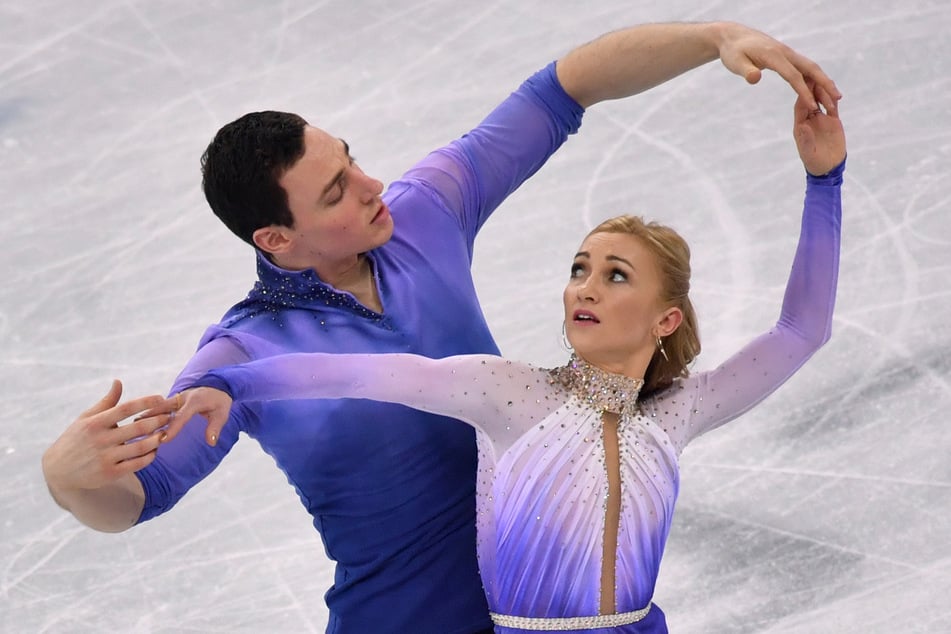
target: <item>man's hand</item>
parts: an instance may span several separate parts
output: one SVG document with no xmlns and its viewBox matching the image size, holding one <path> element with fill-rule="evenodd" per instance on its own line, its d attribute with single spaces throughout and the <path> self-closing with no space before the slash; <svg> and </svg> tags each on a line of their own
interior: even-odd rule
<svg viewBox="0 0 951 634">
<path fill-rule="evenodd" d="M 144 490 L 134 473 L 153 461 L 164 434 L 161 420 L 142 420 L 119 426 L 121 422 L 141 411 L 160 404 L 165 400 L 159 395 L 139 398 L 119 405 L 123 385 L 118 381 L 114 381 L 107 395 L 92 407 L 81 414 L 45 452 L 42 459 L 42 469 L 53 499 L 63 508 L 71 512 L 79 521 L 97 530 L 108 532 L 122 531 L 133 525 L 141 513 L 144 502 Z"/>
<path fill-rule="evenodd" d="M 770 69 L 784 78 L 797 93 L 809 110 L 814 111 L 818 108 L 817 99 L 827 111 L 834 110 L 838 101 L 842 96 L 835 84 L 817 64 L 788 46 L 761 32 L 736 23 L 722 23 L 718 45 L 720 60 L 727 69 L 744 78 L 751 84 L 756 84 L 761 78 L 763 70 Z"/>
<path fill-rule="evenodd" d="M 142 397 L 119 405 L 122 389 L 121 381 L 115 380 L 106 396 L 79 416 L 45 452 L 42 461 L 44 475 L 56 499 L 58 490 L 77 489 L 98 489 L 125 475 L 139 470 L 151 463 L 164 433 L 158 420 L 143 420 L 120 426 L 120 422 L 144 410 L 161 404 L 164 400 L 160 395 Z"/>
</svg>

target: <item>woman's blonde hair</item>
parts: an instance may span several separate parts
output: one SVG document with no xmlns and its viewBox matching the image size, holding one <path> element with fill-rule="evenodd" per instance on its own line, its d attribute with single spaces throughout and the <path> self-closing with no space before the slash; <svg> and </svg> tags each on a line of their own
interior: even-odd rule
<svg viewBox="0 0 951 634">
<path fill-rule="evenodd" d="M 698 326 L 695 311 L 689 298 L 690 280 L 690 250 L 685 240 L 671 228 L 652 221 L 647 223 L 639 216 L 623 215 L 603 221 L 587 235 L 602 233 L 616 233 L 632 235 L 641 241 L 654 256 L 661 278 L 660 301 L 665 308 L 678 307 L 684 316 L 682 322 L 676 330 L 661 341 L 667 356 L 656 349 L 645 373 L 641 396 L 648 396 L 670 386 L 675 378 L 689 376 L 688 365 L 697 357 L 701 349 Z"/>
</svg>

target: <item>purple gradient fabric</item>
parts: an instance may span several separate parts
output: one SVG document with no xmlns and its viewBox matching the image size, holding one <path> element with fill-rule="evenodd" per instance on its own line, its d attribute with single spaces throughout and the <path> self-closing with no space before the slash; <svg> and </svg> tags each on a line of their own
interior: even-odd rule
<svg viewBox="0 0 951 634">
<path fill-rule="evenodd" d="M 348 400 L 300 400 L 250 404 L 235 408 L 216 448 L 206 446 L 199 423 L 189 425 L 174 441 L 162 446 L 154 463 L 138 473 L 147 497 L 140 522 L 165 512 L 223 460 L 243 432 L 257 441 L 289 479 L 320 533 L 328 556 L 336 562 L 334 585 L 325 595 L 329 611 L 328 631 L 342 634 L 376 632 L 471 633 L 491 626 L 476 563 L 475 507 L 476 445 L 472 428 L 455 421 L 394 404 Z M 175 382 L 172 394 L 185 388 L 211 368 L 293 352 L 369 353 L 406 352 L 435 358 L 471 353 L 498 354 L 478 302 L 470 271 L 474 240 L 481 226 L 501 202 L 548 159 L 580 125 L 583 110 L 558 84 L 554 63 L 529 78 L 472 131 L 422 159 L 383 194 L 396 224 L 391 241 L 369 253 L 383 307 L 382 314 L 366 309 L 351 296 L 322 282 L 312 270 L 287 271 L 258 256 L 258 282 L 247 297 L 207 330 L 196 353 Z"/>
<path fill-rule="evenodd" d="M 607 485 L 600 413 L 552 380 L 552 371 L 488 355 L 462 355 L 435 360 L 412 354 L 291 354 L 216 370 L 195 383 L 227 390 L 241 404 L 278 402 L 283 399 L 366 399 L 396 403 L 467 422 L 476 429 L 479 452 L 477 495 L 478 560 L 486 596 L 492 612 L 525 617 L 570 617 L 596 615 L 599 608 L 604 508 Z M 808 176 L 800 238 L 778 322 L 718 367 L 675 382 L 671 388 L 642 400 L 634 411 L 622 415 L 619 424 L 622 494 L 617 564 L 616 605 L 619 612 L 638 610 L 650 604 L 679 489 L 679 455 L 691 440 L 743 414 L 783 384 L 830 336 L 838 272 L 843 164 L 824 177 Z M 661 611 L 655 609 L 646 620 L 613 631 L 642 633 L 667 631 Z M 498 632 L 518 631 L 497 627 Z"/>
</svg>

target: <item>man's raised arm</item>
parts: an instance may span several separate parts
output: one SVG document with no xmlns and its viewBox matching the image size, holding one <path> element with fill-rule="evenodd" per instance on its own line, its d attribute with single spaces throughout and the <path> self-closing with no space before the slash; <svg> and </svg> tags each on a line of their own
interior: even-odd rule
<svg viewBox="0 0 951 634">
<path fill-rule="evenodd" d="M 606 34 L 573 50 L 558 61 L 557 68 L 558 79 L 568 94 L 585 108 L 601 101 L 622 98 L 637 94 L 667 81 L 689 70 L 718 59 L 732 72 L 754 84 L 759 81 L 763 69 L 773 70 L 785 79 L 812 109 L 816 109 L 816 95 L 826 109 L 833 108 L 841 95 L 833 82 L 816 63 L 766 34 L 739 24 L 728 22 L 676 23 L 639 25 Z M 816 84 L 815 96 L 808 83 L 808 79 Z"/>
</svg>

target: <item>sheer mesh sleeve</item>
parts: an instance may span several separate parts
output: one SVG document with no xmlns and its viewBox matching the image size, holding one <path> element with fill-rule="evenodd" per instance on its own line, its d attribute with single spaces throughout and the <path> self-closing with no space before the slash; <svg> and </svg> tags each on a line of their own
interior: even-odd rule
<svg viewBox="0 0 951 634">
<path fill-rule="evenodd" d="M 408 171 L 403 178 L 427 185 L 442 198 L 447 207 L 458 212 L 460 220 L 465 228 L 471 245 L 479 228 L 503 200 L 538 170 L 557 149 L 580 127 L 583 110 L 564 90 L 558 81 L 554 62 L 530 77 L 475 128 L 455 141 L 429 155 Z"/>
<path fill-rule="evenodd" d="M 213 370 L 194 384 L 224 389 L 237 401 L 258 401 L 315 398 L 359 398 L 397 403 L 425 411 L 459 419 L 485 432 L 492 441 L 497 456 L 501 454 L 523 433 L 558 407 L 557 389 L 550 384 L 547 371 L 525 364 L 508 361 L 493 355 L 465 355 L 436 359 L 409 354 L 347 354 L 300 353 L 276 356 L 230 367 Z"/>
<path fill-rule="evenodd" d="M 643 403 L 647 413 L 660 422 L 679 451 L 694 437 L 719 426 L 743 414 L 778 388 L 810 358 L 830 337 L 839 263 L 843 163 L 824 177 L 807 176 L 807 187 L 799 241 L 778 322 L 767 332 L 756 338 L 715 370 L 698 374 L 678 382 L 667 390 Z"/>
<path fill-rule="evenodd" d="M 145 491 L 145 504 L 139 522 L 147 520 L 168 510 L 184 496 L 187 491 L 210 473 L 220 462 L 238 439 L 239 425 L 230 421 L 222 430 L 218 445 L 212 449 L 204 440 L 204 424 L 186 424 L 174 439 L 159 446 L 156 458 L 151 464 L 136 473 Z M 211 368 L 245 362 L 248 358 L 247 353 L 235 339 L 228 337 L 221 337 L 211 341 L 199 349 L 178 377 L 169 393 L 173 394 L 189 386 Z"/>
</svg>

